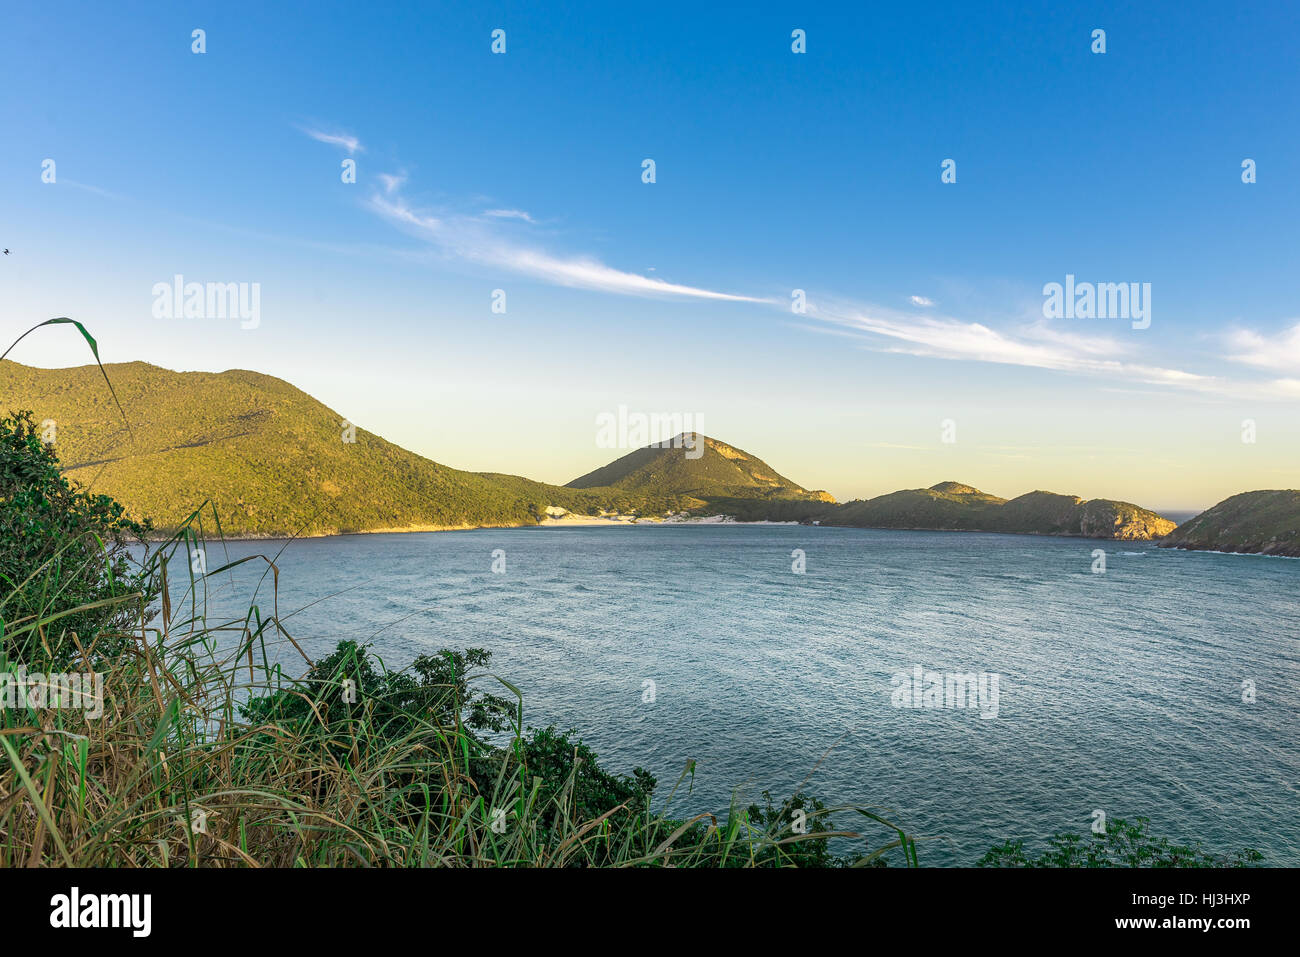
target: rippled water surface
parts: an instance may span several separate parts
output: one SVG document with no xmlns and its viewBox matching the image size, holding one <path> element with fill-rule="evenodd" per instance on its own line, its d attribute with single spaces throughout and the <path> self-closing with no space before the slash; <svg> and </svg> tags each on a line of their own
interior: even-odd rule
<svg viewBox="0 0 1300 957">
<path fill-rule="evenodd" d="M 642 766 L 656 774 L 665 796 L 689 758 L 697 762 L 694 787 L 678 810 L 724 810 L 737 787 L 751 800 L 764 788 L 783 796 L 810 775 L 806 789 L 827 802 L 885 806 L 911 832 L 934 839 L 920 845 L 922 863 L 968 864 L 1006 837 L 1035 840 L 1062 829 L 1086 834 L 1095 808 L 1112 817 L 1149 816 L 1156 834 L 1203 842 L 1211 851 L 1257 846 L 1272 864 L 1300 866 L 1300 561 L 1169 551 L 1142 544 L 981 534 L 878 531 L 787 526 L 653 526 L 525 529 L 343 537 L 292 542 L 280 557 L 280 610 L 292 634 L 315 656 L 345 638 L 369 640 L 391 666 L 441 647 L 483 646 L 495 652 L 494 669 L 524 690 L 527 722 L 575 727 L 612 771 Z M 998 717 L 984 720 L 976 710 L 893 708 L 891 677 L 919 666 L 937 671 L 999 674 Z M 283 543 L 226 544 L 230 556 L 273 554 Z M 806 552 L 806 575 L 791 572 L 793 549 Z M 254 578 L 244 565 L 234 584 L 245 597 Z M 491 573 L 492 551 L 505 550 L 506 573 Z M 1106 550 L 1106 573 L 1092 573 L 1096 547 Z M 642 703 L 644 680 L 655 681 L 654 705 Z M 1255 682 L 1256 702 L 1242 702 L 1244 680 Z M 210 545 L 209 568 L 225 559 Z"/>
</svg>

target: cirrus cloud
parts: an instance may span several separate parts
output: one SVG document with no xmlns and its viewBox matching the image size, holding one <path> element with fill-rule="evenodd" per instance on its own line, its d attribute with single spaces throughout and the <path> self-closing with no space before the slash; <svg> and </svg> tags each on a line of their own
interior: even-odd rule
<svg viewBox="0 0 1300 957">
<path fill-rule="evenodd" d="M 1091 336 L 1054 328 L 1045 322 L 1030 323 L 1013 330 L 997 330 L 985 324 L 947 317 L 917 317 L 880 309 L 849 304 L 810 305 L 807 315 L 872 341 L 879 351 L 930 358 L 1021 366 L 1185 390 L 1215 396 L 1267 400 L 1292 400 L 1300 398 L 1300 378 L 1285 378 L 1261 381 L 1244 381 L 1130 360 L 1134 347 L 1105 336 Z"/>
<path fill-rule="evenodd" d="M 299 127 L 300 131 L 311 138 L 320 142 L 340 147 L 347 151 L 349 155 L 366 151 L 357 137 L 346 133 L 338 132 L 333 133 L 306 127 Z"/>
<path fill-rule="evenodd" d="M 618 294 L 640 296 L 665 296 L 737 302 L 766 303 L 772 300 L 722 292 L 695 286 L 674 283 L 614 268 L 590 256 L 558 254 L 504 240 L 489 227 L 473 217 L 416 212 L 399 197 L 392 199 L 375 194 L 369 201 L 370 208 L 386 219 L 414 233 L 447 255 L 480 265 L 504 269 L 562 286 L 584 288 Z"/>
</svg>

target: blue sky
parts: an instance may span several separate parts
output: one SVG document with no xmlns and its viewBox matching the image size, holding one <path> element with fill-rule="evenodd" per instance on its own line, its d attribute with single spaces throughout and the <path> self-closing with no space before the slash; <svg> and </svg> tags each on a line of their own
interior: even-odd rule
<svg viewBox="0 0 1300 957">
<path fill-rule="evenodd" d="M 1245 488 L 1294 487 L 1300 468 L 1300 230 L 1300 71 L 1295 67 L 1300 10 L 1295 4 L 1021 4 L 833 5 L 763 4 L 711 12 L 698 5 L 332 4 L 45 4 L 11 4 L 0 43 L 6 89 L 0 114 L 0 319 L 9 340 L 40 319 L 67 314 L 90 325 L 110 362 L 141 359 L 174 369 L 252 368 L 290 380 L 365 428 L 445 463 L 564 482 L 621 454 L 595 446 L 595 415 L 618 408 L 698 415 L 704 431 L 751 451 L 797 481 L 848 498 L 955 478 L 1006 496 L 1041 487 L 1168 508 L 1199 508 Z M 255 330 L 231 320 L 155 318 L 151 288 L 179 273 L 192 282 L 259 282 L 262 314 Z M 1151 326 L 1136 330 L 1127 319 L 1044 319 L 1044 283 L 1086 281 L 1151 283 Z M 12 357 L 44 367 L 85 363 L 84 350 L 63 330 L 27 340 Z M 506 290 L 506 314 L 490 311 L 492 290 Z M 807 53 L 791 52 L 793 29 L 806 30 Z M 807 291 L 807 312 L 791 312 L 794 288 Z M 956 183 L 940 182 L 943 160 L 956 160 Z M 206 53 L 192 53 L 192 30 L 206 30 Z M 506 54 L 489 49 L 496 28 L 506 30 Z M 57 162 L 56 182 L 41 182 L 42 160 Z M 1242 183 L 1244 159 L 1256 161 L 1257 183 Z M 341 162 L 352 158 L 357 182 L 341 183 Z M 642 183 L 643 159 L 655 160 L 656 183 Z M 1257 442 L 1241 442 L 1243 420 L 1256 422 Z M 942 420 L 955 422 L 957 442 L 941 442 Z M 1096 28 L 1106 30 L 1106 53 L 1091 52 Z"/>
</svg>

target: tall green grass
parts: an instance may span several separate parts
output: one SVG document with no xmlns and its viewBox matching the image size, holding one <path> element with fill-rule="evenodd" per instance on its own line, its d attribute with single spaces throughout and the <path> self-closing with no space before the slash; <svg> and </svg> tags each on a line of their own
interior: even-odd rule
<svg viewBox="0 0 1300 957">
<path fill-rule="evenodd" d="M 0 422 L 0 672 L 103 672 L 103 714 L 31 705 L 0 710 L 0 866 L 170 867 L 419 866 L 486 867 L 660 866 L 697 867 L 918 865 L 915 839 L 870 807 L 828 807 L 800 793 L 761 807 L 734 799 L 725 816 L 677 810 L 678 792 L 695 774 L 690 760 L 664 802 L 655 800 L 653 779 L 637 769 L 631 777 L 605 772 L 590 749 L 566 733 L 526 727 L 522 690 L 485 669 L 490 657 L 480 650 L 444 651 L 394 672 L 364 648 L 346 642 L 323 661 L 310 661 L 280 615 L 277 555 L 256 555 L 210 569 L 192 559 L 208 538 L 200 508 L 169 539 L 143 548 L 129 569 L 125 536 L 149 531 L 126 518 L 120 504 L 73 487 L 60 476 L 52 452 L 37 441 L 29 414 Z M 984 867 L 1245 866 L 1262 860 L 1253 849 L 1222 857 L 1148 836 L 1143 819 L 1133 826 L 1116 819 L 1105 837 L 1057 834 L 1036 858 L 1018 840 L 995 847 L 978 862 Z M 233 585 L 235 567 L 260 562 L 264 571 L 237 618 L 210 614 L 209 584 Z M 81 324 L 58 318 L 40 325 L 74 324 L 98 359 L 97 344 Z M 300 666 L 292 677 L 280 663 L 287 655 Z M 219 543 L 222 529 L 213 509 L 212 528 Z M 831 814 L 856 826 L 839 830 Z"/>
<path fill-rule="evenodd" d="M 51 606 L 3 624 L 3 648 L 25 648 L 28 671 L 100 670 L 105 673 L 104 715 L 93 720 L 77 709 L 5 709 L 0 728 L 0 865 L 123 867 L 179 866 L 769 866 L 847 863 L 826 851 L 830 838 L 855 848 L 854 863 L 916 862 L 914 843 L 871 808 L 827 808 L 796 795 L 778 807 L 733 806 L 722 821 L 710 814 L 672 816 L 678 788 L 655 810 L 649 795 L 594 767 L 594 754 L 566 735 L 526 729 L 523 693 L 491 673 L 455 674 L 443 682 L 412 681 L 356 647 L 343 648 L 329 674 L 312 665 L 278 613 L 278 568 L 272 555 L 247 558 L 195 574 L 191 551 L 202 544 L 196 515 L 171 539 L 148 551 L 142 578 L 161 586 L 154 619 L 143 593 L 121 595 L 79 613 L 132 611 L 132 628 L 103 630 L 89 647 L 59 624 L 75 616 Z M 209 619 L 205 586 L 244 562 L 264 562 L 266 591 L 254 594 L 242 618 Z M 468 725 L 473 703 L 494 701 L 502 733 L 491 738 Z M 371 675 L 375 696 L 363 685 L 355 704 L 341 705 L 347 675 Z M 830 814 L 848 815 L 872 829 L 872 847 L 862 832 L 831 827 Z M 291 648 L 306 677 L 292 678 L 274 661 Z M 806 820 L 805 833 L 795 833 L 798 810 Z M 97 646 L 120 649 L 104 659 Z M 0 659 L 0 672 L 18 663 Z M 453 667 L 462 657 L 443 653 Z"/>
<path fill-rule="evenodd" d="M 638 770 L 631 778 L 603 771 L 586 745 L 552 729 L 526 729 L 523 693 L 505 679 L 481 671 L 488 653 L 473 649 L 416 660 L 412 674 L 391 671 L 363 648 L 346 643 L 321 663 L 310 661 L 280 615 L 277 556 L 255 556 L 210 569 L 192 558 L 206 540 L 202 506 L 166 541 L 145 547 L 128 569 L 127 535 L 147 536 L 151 528 L 128 520 L 119 504 L 76 487 L 59 475 L 53 451 L 38 439 L 29 413 L 1 420 L 3 481 L 0 485 L 0 673 L 103 673 L 103 715 L 27 703 L 0 711 L 0 865 L 122 867 L 181 866 L 768 866 L 846 864 L 829 853 L 829 840 L 863 841 L 863 834 L 833 829 L 829 813 L 850 813 L 885 837 L 879 846 L 853 854 L 855 864 L 880 864 L 891 851 L 915 865 L 914 843 L 870 808 L 828 808 L 797 793 L 780 806 L 733 805 L 723 822 L 711 814 L 670 817 L 676 787 L 658 811 L 653 809 L 653 778 Z M 239 617 L 215 621 L 209 614 L 208 584 L 248 562 L 264 562 L 264 573 Z M 130 424 L 99 358 L 97 343 L 81 323 L 58 317 L 31 328 L 72 325 L 86 341 L 130 433 Z M 278 662 L 287 648 L 296 654 L 303 674 L 290 678 Z"/>
</svg>

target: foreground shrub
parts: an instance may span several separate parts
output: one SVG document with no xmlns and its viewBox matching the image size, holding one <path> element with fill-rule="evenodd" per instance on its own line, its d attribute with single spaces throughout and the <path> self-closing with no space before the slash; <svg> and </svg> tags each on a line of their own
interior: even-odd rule
<svg viewBox="0 0 1300 957">
<path fill-rule="evenodd" d="M 206 580 L 252 558 L 207 571 L 188 551 L 198 538 L 188 526 L 132 566 L 127 536 L 149 530 L 126 520 L 116 502 L 75 489 L 59 476 L 53 452 L 41 443 L 28 414 L 0 423 L 0 612 L 4 613 L 0 674 L 20 664 L 33 673 L 95 668 L 104 680 L 98 709 L 54 708 L 47 699 L 0 709 L 0 866 L 529 866 L 826 867 L 918 862 L 914 840 L 871 808 L 830 807 L 802 794 L 743 807 L 736 801 L 724 816 L 671 812 L 677 786 L 656 810 L 655 777 L 636 767 L 629 776 L 608 772 L 573 732 L 524 728 L 523 695 L 487 670 L 492 656 L 484 649 L 445 650 L 393 672 L 363 646 L 345 642 L 291 681 L 272 660 L 285 648 L 299 648 L 277 611 L 264 617 L 255 592 L 243 617 L 214 622 L 202 602 Z M 981 864 L 1019 866 L 1173 866 L 1211 864 L 1219 859 L 1129 833 L 1118 820 L 1102 845 L 1056 838 L 1048 855 L 1029 861 L 1018 843 L 993 849 Z M 872 836 L 832 826 L 831 813 L 867 824 Z M 156 594 L 158 626 L 148 603 Z M 695 770 L 689 761 L 678 784 Z"/>
<path fill-rule="evenodd" d="M 107 496 L 90 494 L 61 475 L 53 445 L 44 443 L 30 412 L 21 411 L 0 419 L 0 650 L 10 660 L 24 660 L 38 653 L 59 664 L 80 656 L 77 641 L 95 657 L 113 657 L 131 640 L 122 636 L 129 624 L 141 617 L 141 607 L 157 596 L 157 589 L 139 566 L 132 567 L 128 548 L 149 533 L 149 526 L 130 520 L 122 506 Z M 129 595 L 139 596 L 135 602 L 122 601 Z"/>
<path fill-rule="evenodd" d="M 1105 834 L 1094 834 L 1086 839 L 1075 833 L 1059 833 L 1048 839 L 1048 849 L 1036 857 L 1027 856 L 1021 841 L 1007 842 L 992 849 L 977 862 L 980 867 L 1131 868 L 1145 867 L 1160 868 L 1243 867 L 1263 861 L 1263 856 L 1256 850 L 1248 848 L 1231 855 L 1217 855 L 1205 852 L 1197 845 L 1189 846 L 1173 844 L 1166 838 L 1155 838 L 1148 833 L 1149 820 L 1140 816 L 1131 823 L 1119 818 L 1108 820 Z"/>
</svg>

